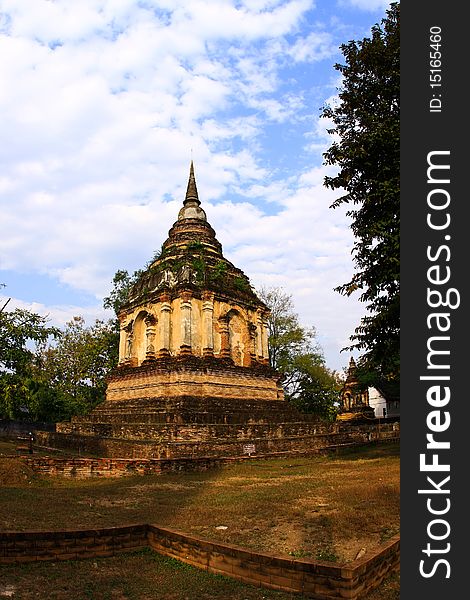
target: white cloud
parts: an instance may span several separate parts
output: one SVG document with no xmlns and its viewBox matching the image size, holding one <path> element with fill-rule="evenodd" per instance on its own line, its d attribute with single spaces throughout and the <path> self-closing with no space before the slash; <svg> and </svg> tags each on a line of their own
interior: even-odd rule
<svg viewBox="0 0 470 600">
<path fill-rule="evenodd" d="M 312 152 L 312 162 L 318 165 L 328 137 L 317 118 L 305 120 L 306 111 L 314 112 L 298 80 L 302 69 L 314 69 L 322 59 L 330 59 L 336 45 L 333 34 L 307 18 L 315 7 L 311 0 L 152 0 L 142 3 L 131 0 L 55 0 L 3 0 L 0 33 L 0 54 L 9 58 L 0 62 L 0 108 L 3 118 L 0 136 L 0 199 L 4 234 L 0 239 L 0 268 L 47 275 L 70 287 L 100 299 L 108 293 L 113 273 L 119 268 L 140 269 L 163 241 L 176 216 L 185 192 L 189 162 L 193 155 L 200 197 L 228 257 L 258 284 L 282 285 L 293 293 L 297 307 L 307 324 L 316 324 L 330 348 L 338 347 L 356 318 L 357 306 L 345 311 L 345 301 L 331 288 L 349 279 L 351 238 L 345 219 L 327 209 L 333 198 L 321 185 L 326 170 L 317 166 L 299 167 L 281 177 L 266 155 L 272 156 L 282 137 L 267 138 L 268 127 L 297 127 L 304 117 L 299 146 L 290 153 Z M 74 316 L 77 306 L 48 306 L 57 319 Z"/>
<path fill-rule="evenodd" d="M 62 328 L 76 316 L 82 316 L 85 320 L 87 325 L 93 324 L 96 319 L 107 320 L 114 317 L 112 311 L 106 310 L 99 305 L 88 307 L 84 307 L 80 305 L 47 305 L 37 302 L 25 302 L 20 299 L 12 297 L 8 303 L 6 310 L 8 312 L 13 311 L 17 308 L 33 312 L 47 319 L 47 326 L 50 326 Z M 0 307 L 2 307 L 9 298 L 4 295 L 0 295 Z"/>
<path fill-rule="evenodd" d="M 176 7 L 173 16 L 174 25 L 186 34 L 190 34 L 195 30 L 201 33 L 206 40 L 221 39 L 244 39 L 249 40 L 280 36 L 288 32 L 297 24 L 299 19 L 311 5 L 311 0 L 294 0 L 284 3 L 264 3 L 264 10 L 250 3 L 237 7 L 231 1 L 211 0 L 190 0 L 183 2 L 175 2 Z"/>
<path fill-rule="evenodd" d="M 296 41 L 289 50 L 289 54 L 293 57 L 296 62 L 307 61 L 317 61 L 334 55 L 337 49 L 333 42 L 333 37 L 330 33 L 318 31 L 320 32 L 311 32 L 309 35 Z"/>
<path fill-rule="evenodd" d="M 3 0 L 3 11 L 11 16 L 11 33 L 16 36 L 24 36 L 34 38 L 43 43 L 53 42 L 59 40 L 76 41 L 90 35 L 104 27 L 105 23 L 101 12 L 96 9 L 96 3 L 83 0 L 79 3 L 66 2 L 51 2 L 47 0 L 37 0 L 33 2 L 26 0 Z"/>
</svg>

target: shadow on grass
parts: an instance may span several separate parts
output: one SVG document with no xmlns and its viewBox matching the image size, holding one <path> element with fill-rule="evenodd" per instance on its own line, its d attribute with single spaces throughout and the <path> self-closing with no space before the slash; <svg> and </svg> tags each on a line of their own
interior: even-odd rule
<svg viewBox="0 0 470 600">
<path fill-rule="evenodd" d="M 43 478 L 26 474 L 20 485 L 3 484 L 0 499 L 0 519 L 2 529 L 11 531 L 74 529 L 108 527 L 137 523 L 157 523 L 163 525 L 171 525 L 180 511 L 193 504 L 193 498 L 216 474 L 215 470 L 211 472 L 141 476 L 137 475 L 118 478 L 68 479 L 64 478 Z"/>
<path fill-rule="evenodd" d="M 343 449 L 340 453 L 326 455 L 331 460 L 371 460 L 379 458 L 393 458 L 400 457 L 400 444 L 396 442 L 383 442 L 375 444 L 367 444 Z"/>
<path fill-rule="evenodd" d="M 171 600 L 209 600 L 213 599 L 250 600 L 291 600 L 295 598 L 300 600 L 305 597 L 246 585 L 227 577 L 211 574 L 171 558 L 160 556 L 149 549 L 112 558 L 91 559 L 86 561 L 67 561 L 55 563 L 38 563 L 23 565 L 20 570 L 17 566 L 0 567 L 0 597 L 8 595 L 16 600 L 48 599 L 67 600 L 148 600 L 152 599 Z"/>
<path fill-rule="evenodd" d="M 18 566 L 0 566 L 0 597 L 10 597 L 16 600 L 34 600 L 46 598 L 54 600 L 165 600 L 262 600 L 308 600 L 304 595 L 277 591 L 251 586 L 223 576 L 211 574 L 171 558 L 160 556 L 149 549 L 110 558 L 68 561 L 53 563 L 35 563 Z M 364 596 L 362 600 L 399 600 L 399 574 L 393 573 L 377 589 Z"/>
</svg>

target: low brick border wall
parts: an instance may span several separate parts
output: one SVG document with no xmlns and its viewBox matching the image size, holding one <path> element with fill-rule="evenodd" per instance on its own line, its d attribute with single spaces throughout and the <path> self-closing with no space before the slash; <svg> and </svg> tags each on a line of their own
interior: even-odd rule
<svg viewBox="0 0 470 600">
<path fill-rule="evenodd" d="M 101 477 L 116 477 L 136 475 L 146 475 L 166 473 L 181 471 L 204 471 L 221 466 L 224 462 L 220 459 L 209 458 L 185 459 L 151 459 L 85 458 L 39 457 L 32 457 L 23 455 L 20 459 L 36 473 L 41 475 L 71 477 L 78 478 Z"/>
<path fill-rule="evenodd" d="M 120 553 L 148 547 L 148 524 L 137 524 L 128 526 L 99 529 L 47 531 L 0 532 L 0 564 L 33 562 L 38 561 L 51 561 L 113 556 Z"/>
<path fill-rule="evenodd" d="M 260 460 L 272 458 L 291 458 L 324 454 L 338 453 L 358 446 L 373 445 L 382 443 L 399 442 L 399 435 L 394 436 L 368 442 L 339 444 L 305 450 L 268 453 L 229 457 L 207 457 L 155 459 L 137 458 L 89 458 L 41 456 L 32 456 L 27 454 L 7 456 L 3 458 L 11 458 L 17 456 L 35 472 L 40 475 L 59 476 L 79 478 L 96 477 L 116 477 L 134 475 L 143 475 L 167 473 L 182 471 L 194 471 L 201 472 L 237 462 Z"/>
<path fill-rule="evenodd" d="M 259 553 L 235 546 L 208 541 L 166 528 L 149 525 L 149 545 L 157 552 L 177 559 L 212 573 L 233 577 L 245 583 L 261 587 L 303 594 L 319 600 L 337 600 L 345 598 L 355 600 L 379 585 L 388 574 L 399 567 L 399 555 L 400 539 L 398 535 L 393 538 L 377 553 L 370 553 L 359 560 L 341 565 L 305 559 L 293 559 L 280 557 L 267 553 Z"/>
<path fill-rule="evenodd" d="M 139 524 L 127 526 L 101 529 L 71 530 L 48 532 L 0 532 L 0 564 L 23 563 L 39 561 L 51 561 L 113 556 L 120 553 L 149 547 L 160 554 L 174 558 L 212 573 L 228 576 L 252 585 L 296 593 L 320 600 L 339 600 L 344 599 L 357 600 L 381 583 L 386 576 L 399 567 L 400 553 L 400 540 L 398 535 L 391 539 L 379 552 L 367 554 L 359 560 L 341 565 L 337 565 L 305 559 L 290 559 L 266 553 L 259 553 L 235 546 L 209 541 L 174 530 L 153 525 Z"/>
</svg>

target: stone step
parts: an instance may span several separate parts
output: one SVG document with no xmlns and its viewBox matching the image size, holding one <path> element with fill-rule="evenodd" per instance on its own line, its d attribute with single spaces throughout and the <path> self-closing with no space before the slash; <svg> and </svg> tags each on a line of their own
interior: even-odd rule
<svg viewBox="0 0 470 600">
<path fill-rule="evenodd" d="M 106 402 L 96 408 L 88 415 L 72 418 L 72 423 L 185 423 L 216 424 L 223 423 L 227 424 L 266 423 L 280 423 L 305 421 L 310 423 L 319 421 L 317 416 L 302 414 L 287 402 L 238 400 L 206 398 L 182 398 L 171 400 L 159 398 L 110 402 Z"/>
<path fill-rule="evenodd" d="M 186 396 L 178 396 L 180 397 L 170 399 L 161 397 L 145 398 L 137 398 L 115 401 L 106 401 L 96 407 L 94 411 L 99 412 L 104 411 L 115 412 L 138 410 L 161 409 L 166 410 L 187 408 L 188 409 L 197 409 L 211 407 L 221 410 L 240 410 L 247 411 L 252 410 L 277 409 L 282 408 L 290 412 L 298 413 L 297 409 L 286 401 L 264 400 L 231 398 L 204 397 Z"/>
<path fill-rule="evenodd" d="M 154 440 L 143 440 L 69 434 L 46 432 L 37 432 L 39 444 L 56 448 L 62 448 L 88 454 L 118 458 L 183 458 L 206 457 L 230 457 L 243 456 L 249 453 L 256 455 L 281 452 L 290 454 L 299 452 L 314 453 L 343 445 L 367 443 L 379 439 L 399 440 L 399 431 L 394 431 L 392 426 L 381 427 L 379 432 L 377 425 L 370 425 L 363 430 L 358 428 L 345 428 L 341 432 L 336 431 L 336 425 L 331 425 L 330 433 L 277 437 L 252 438 L 248 440 L 242 439 L 230 439 L 192 440 L 165 442 Z"/>
<path fill-rule="evenodd" d="M 320 434 L 328 431 L 327 427 L 304 422 L 296 422 L 273 424 L 211 424 L 207 425 L 193 424 L 139 424 L 133 423 L 125 425 L 121 424 L 105 423 L 71 423 L 58 425 L 58 432 L 65 434 L 106 437 L 140 440 L 156 440 L 161 443 L 165 442 L 184 441 L 235 440 L 249 440 L 253 438 L 279 438 L 285 436 L 292 436 Z"/>
<path fill-rule="evenodd" d="M 253 411 L 240 413 L 236 412 L 217 413 L 189 411 L 171 412 L 157 411 L 149 412 L 143 413 L 111 413 L 105 412 L 72 419 L 74 424 L 87 423 L 124 423 L 129 424 L 133 423 L 164 424 L 169 424 L 190 423 L 203 425 L 210 424 L 231 424 L 276 423 L 299 422 L 298 416 L 282 411 L 277 412 L 274 414 L 270 412 L 257 413 Z M 310 423 L 317 422 L 316 418 L 308 419 L 304 420 Z"/>
</svg>

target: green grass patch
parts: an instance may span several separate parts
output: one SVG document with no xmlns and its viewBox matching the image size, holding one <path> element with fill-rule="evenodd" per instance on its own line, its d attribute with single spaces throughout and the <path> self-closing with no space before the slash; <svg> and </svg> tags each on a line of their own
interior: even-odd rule
<svg viewBox="0 0 470 600">
<path fill-rule="evenodd" d="M 0 598 L 6 592 L 10 592 L 15 600 L 29 600 L 43 598 L 58 600 L 152 600 L 156 598 L 160 600 L 220 600 L 292 600 L 291 594 L 249 586 L 230 578 L 205 572 L 171 558 L 161 556 L 148 549 L 111 558 L 92 559 L 84 561 L 67 561 L 55 563 L 36 563 L 19 566 L 0 567 Z M 301 600 L 303 596 L 295 595 Z"/>
</svg>

